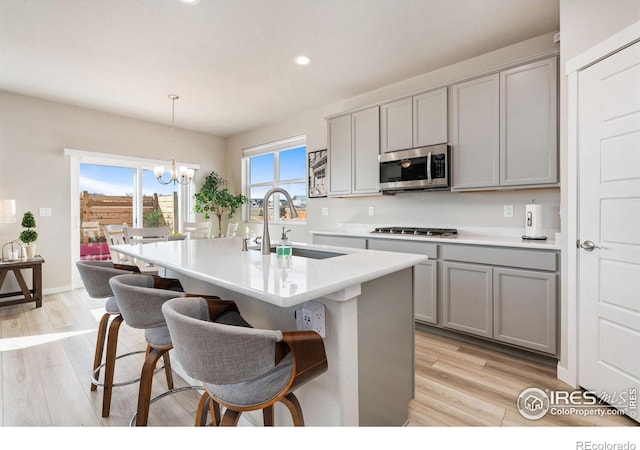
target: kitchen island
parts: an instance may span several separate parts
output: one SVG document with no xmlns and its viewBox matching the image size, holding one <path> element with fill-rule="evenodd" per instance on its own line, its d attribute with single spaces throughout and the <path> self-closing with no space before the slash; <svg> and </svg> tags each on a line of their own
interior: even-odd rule
<svg viewBox="0 0 640 450">
<path fill-rule="evenodd" d="M 300 244 L 294 244 L 294 257 L 280 258 L 274 254 L 262 255 L 258 248 L 242 252 L 241 238 L 175 241 L 156 243 L 113 246 L 114 250 L 160 267 L 160 274 L 180 279 L 186 292 L 217 295 L 222 298 L 235 300 L 243 316 L 255 327 L 287 331 L 297 329 L 295 311 L 309 301 L 320 302 L 325 308 L 325 346 L 329 367 L 327 372 L 296 391 L 308 426 L 402 426 L 408 421 L 408 404 L 413 397 L 414 383 L 414 352 L 413 267 L 427 260 L 427 256 L 379 251 Z M 292 422 L 285 408 L 278 404 L 275 409 L 276 424 L 288 426 Z M 262 419 L 260 413 L 243 414 L 252 424 L 260 424 Z"/>
</svg>

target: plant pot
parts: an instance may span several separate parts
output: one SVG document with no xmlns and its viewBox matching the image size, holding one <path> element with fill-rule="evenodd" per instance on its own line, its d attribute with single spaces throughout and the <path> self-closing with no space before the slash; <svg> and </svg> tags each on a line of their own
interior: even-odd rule
<svg viewBox="0 0 640 450">
<path fill-rule="evenodd" d="M 36 244 L 31 243 L 33 244 L 28 244 L 24 247 L 25 249 L 25 254 L 27 259 L 32 259 L 35 257 L 36 251 Z"/>
</svg>

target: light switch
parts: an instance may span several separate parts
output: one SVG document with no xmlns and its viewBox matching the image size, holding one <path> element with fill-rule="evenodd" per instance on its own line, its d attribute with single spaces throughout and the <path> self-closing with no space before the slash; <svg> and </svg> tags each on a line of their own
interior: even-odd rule
<svg viewBox="0 0 640 450">
<path fill-rule="evenodd" d="M 50 208 L 39 208 L 39 216 L 42 217 L 48 217 L 52 216 L 52 209 Z"/>
<path fill-rule="evenodd" d="M 329 214 L 329 208 L 327 207 L 323 207 L 322 210 L 322 216 L 328 216 Z"/>
</svg>

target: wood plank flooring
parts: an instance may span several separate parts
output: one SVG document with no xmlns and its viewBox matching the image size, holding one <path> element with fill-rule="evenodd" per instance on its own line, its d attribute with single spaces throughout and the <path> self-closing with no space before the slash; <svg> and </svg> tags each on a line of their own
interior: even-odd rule
<svg viewBox="0 0 640 450">
<path fill-rule="evenodd" d="M 90 299 L 83 289 L 45 296 L 42 309 L 29 304 L 0 307 L 0 426 L 9 427 L 35 426 L 74 427 L 127 427 L 137 402 L 137 384 L 114 388 L 110 418 L 101 418 L 102 388 L 91 393 L 89 381 L 98 321 L 103 311 L 104 301 Z M 417 330 L 416 337 L 416 395 L 409 407 L 410 426 L 418 427 L 429 426 L 447 427 L 454 426 L 637 426 L 630 418 L 614 416 L 598 418 L 573 416 L 547 417 L 535 422 L 522 418 L 516 408 L 516 398 L 527 386 L 554 389 L 570 389 L 555 377 L 554 368 Z M 150 426 L 192 426 L 199 395 L 196 391 L 186 391 L 165 398 L 152 405 L 149 421 Z M 118 348 L 118 354 L 145 349 L 143 332 L 122 325 Z M 144 355 L 135 355 L 118 360 L 116 373 L 117 381 L 138 377 Z M 167 389 L 162 371 L 154 379 L 153 396 Z M 186 386 L 185 382 L 176 375 L 175 386 Z"/>
</svg>

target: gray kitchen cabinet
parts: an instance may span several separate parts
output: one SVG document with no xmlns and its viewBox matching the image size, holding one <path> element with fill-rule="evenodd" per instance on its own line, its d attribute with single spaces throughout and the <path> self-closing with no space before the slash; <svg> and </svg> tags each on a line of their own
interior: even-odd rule
<svg viewBox="0 0 640 450">
<path fill-rule="evenodd" d="M 436 89 L 413 97 L 413 147 L 419 147 L 447 143 L 448 141 L 448 117 L 447 88 Z"/>
<path fill-rule="evenodd" d="M 328 142 L 328 154 L 329 180 L 328 195 L 342 195 L 351 193 L 351 172 L 352 168 L 351 133 L 351 115 L 349 114 L 327 120 Z"/>
<path fill-rule="evenodd" d="M 555 57 L 511 69 L 500 73 L 500 186 L 547 184 L 558 182 L 557 155 L 557 61 Z"/>
<path fill-rule="evenodd" d="M 554 251 L 462 245 L 443 245 L 442 250 L 442 281 L 443 327 L 481 336 L 496 341 L 550 354 L 557 355 L 557 289 L 558 253 Z"/>
<path fill-rule="evenodd" d="M 387 152 L 406 149 L 413 147 L 413 140 L 412 119 L 413 115 L 412 111 L 413 105 L 411 97 L 405 98 L 382 104 L 381 107 L 381 131 L 380 135 L 382 152 Z"/>
<path fill-rule="evenodd" d="M 429 260 L 414 266 L 414 278 L 413 282 L 414 300 L 414 314 L 417 321 L 433 324 L 438 324 L 437 308 L 438 304 L 438 263 L 437 258 L 438 252 L 438 248 L 437 244 L 425 242 L 400 240 L 394 239 L 381 239 L 373 238 L 368 240 L 368 248 L 372 250 L 391 251 L 406 253 L 420 254 L 428 256 Z"/>
<path fill-rule="evenodd" d="M 379 108 L 376 106 L 349 114 L 328 119 L 327 124 L 328 138 L 329 196 L 343 196 L 379 193 L 379 165 L 378 161 L 379 149 Z"/>
<path fill-rule="evenodd" d="M 493 322 L 493 339 L 548 353 L 556 353 L 556 274 L 525 270 L 518 270 L 495 267 L 493 271 L 494 299 Z"/>
<path fill-rule="evenodd" d="M 547 59 L 517 67 L 484 77 L 461 83 L 452 86 L 452 167 L 453 173 L 452 190 L 510 187 L 527 187 L 558 184 L 557 120 L 557 57 Z"/>
<path fill-rule="evenodd" d="M 443 273 L 443 284 L 442 288 L 443 296 L 442 307 L 443 323 L 444 327 L 488 338 L 493 337 L 493 280 L 492 267 L 481 265 L 443 261 L 442 265 Z"/>
<path fill-rule="evenodd" d="M 499 113 L 499 74 L 489 76 L 469 81 L 452 86 L 452 181 L 452 188 L 471 188 L 494 187 L 499 185 L 500 142 Z"/>
<path fill-rule="evenodd" d="M 365 249 L 367 248 L 367 239 L 363 238 L 337 235 L 333 235 L 313 234 L 313 243 L 319 245 L 326 245 L 333 246 L 354 248 Z"/>
<path fill-rule="evenodd" d="M 446 143 L 448 142 L 447 113 L 447 88 L 442 88 L 417 95 L 381 104 L 381 151 L 386 152 Z"/>
</svg>

